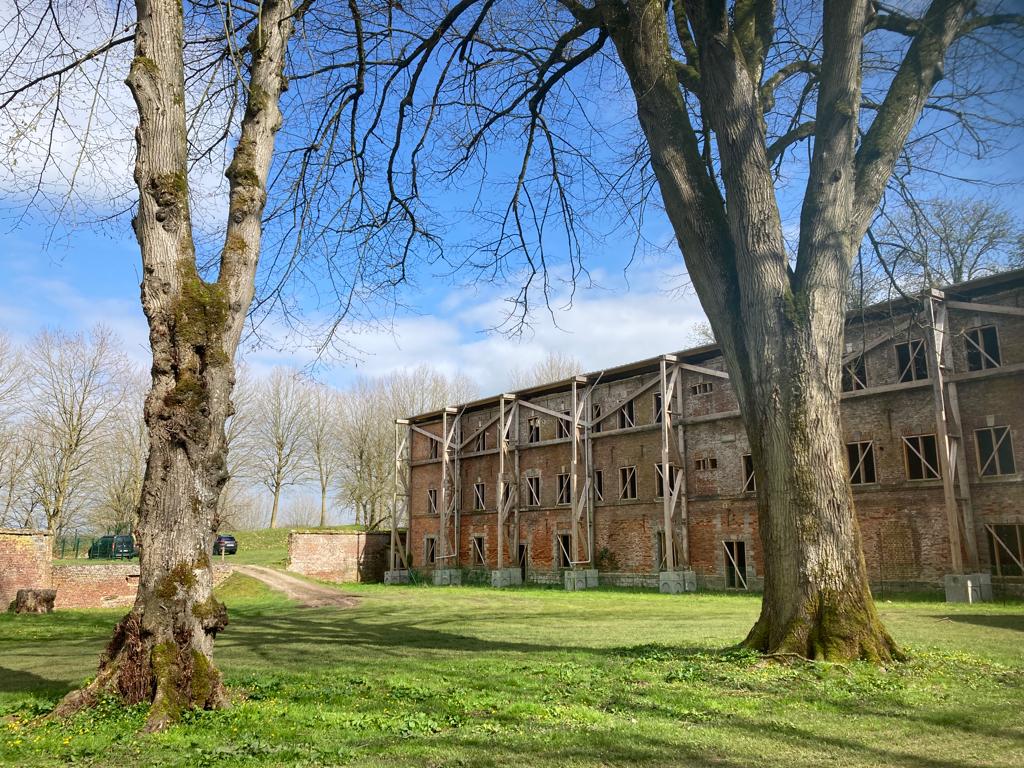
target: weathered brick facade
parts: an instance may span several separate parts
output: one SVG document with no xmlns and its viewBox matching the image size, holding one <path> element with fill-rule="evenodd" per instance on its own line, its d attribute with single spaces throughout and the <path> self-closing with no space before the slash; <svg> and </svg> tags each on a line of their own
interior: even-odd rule
<svg viewBox="0 0 1024 768">
<path fill-rule="evenodd" d="M 53 567 L 52 587 L 57 590 L 55 609 L 120 608 L 128 608 L 134 603 L 139 583 L 139 562 L 83 565 L 58 565 Z M 234 571 L 230 565 L 213 563 L 213 582 L 215 586 L 224 581 Z"/>
<path fill-rule="evenodd" d="M 511 420 L 504 457 L 506 482 L 511 486 L 501 566 L 520 566 L 527 581 L 559 581 L 566 562 L 558 538 L 572 532 L 573 509 L 585 511 L 571 559 L 579 566 L 600 568 L 602 583 L 657 584 L 664 557 L 665 505 L 658 490 L 663 438 L 658 397 L 670 402 L 671 464 L 683 470 L 684 493 L 671 515 L 676 560 L 709 586 L 760 587 L 762 568 L 755 496 L 747 477 L 749 447 L 721 355 L 712 346 L 666 356 L 668 369 L 678 371 L 674 388 L 660 384 L 662 357 L 418 417 L 409 420 L 408 549 L 413 569 L 456 568 L 483 573 L 498 566 L 498 513 L 501 407 Z M 994 540 L 987 525 L 1023 538 L 1024 492 L 1024 270 L 954 286 L 915 303 L 903 302 L 871 308 L 848 317 L 845 359 L 851 371 L 844 389 L 842 412 L 846 441 L 860 469 L 852 487 L 871 581 L 897 586 L 936 586 L 953 570 L 990 570 L 1012 582 L 1020 576 L 1012 551 Z M 940 340 L 941 368 L 936 367 L 926 339 L 932 334 L 931 310 L 948 317 Z M 936 425 L 937 412 L 942 412 L 956 451 L 943 482 L 942 424 Z M 558 476 L 571 474 L 573 444 L 584 447 L 578 454 L 579 483 L 572 488 Z M 635 467 L 636 498 L 629 497 L 631 467 Z M 558 418 L 572 409 L 579 402 L 579 418 Z M 447 455 L 443 438 L 446 425 L 450 436 Z M 945 410 L 935 410 L 940 390 Z M 600 407 L 600 431 L 592 410 Z M 454 496 L 450 515 L 442 508 Z M 447 519 L 447 538 L 439 529 Z"/>
<path fill-rule="evenodd" d="M 15 597 L 18 590 L 31 588 L 42 589 L 50 588 L 52 577 L 52 538 L 48 532 L 18 529 L 0 529 L 0 610 L 5 610 Z"/>
<path fill-rule="evenodd" d="M 390 532 L 353 532 L 337 531 L 309 532 L 295 531 L 289 534 L 288 543 L 289 559 L 287 569 L 308 576 L 334 582 L 379 582 L 383 580 L 390 540 Z"/>
</svg>

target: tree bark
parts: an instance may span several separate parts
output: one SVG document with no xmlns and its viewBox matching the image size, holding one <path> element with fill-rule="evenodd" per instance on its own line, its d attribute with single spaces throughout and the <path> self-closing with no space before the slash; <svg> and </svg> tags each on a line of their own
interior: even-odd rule
<svg viewBox="0 0 1024 768">
<path fill-rule="evenodd" d="M 661 194 L 690 275 L 726 359 L 750 443 L 757 477 L 759 527 L 763 553 L 764 591 L 762 614 L 744 643 L 763 652 L 798 654 L 813 659 L 888 661 L 900 653 L 877 617 L 869 588 L 845 462 L 839 409 L 840 365 L 845 314 L 845 282 L 854 251 L 854 151 L 860 87 L 860 53 L 866 3 L 826 3 L 821 86 L 814 152 L 801 221 L 800 251 L 796 271 L 790 270 L 769 162 L 760 103 L 760 61 L 771 30 L 735 29 L 720 3 L 674 3 L 676 22 L 694 31 L 700 79 L 694 83 L 705 125 L 715 132 L 727 205 L 705 166 L 671 53 L 665 3 L 653 0 L 645 3 L 600 3 L 603 19 L 629 77 Z"/>
<path fill-rule="evenodd" d="M 277 527 L 281 489 L 281 485 L 276 485 L 273 490 L 273 499 L 271 515 L 269 526 L 272 529 L 276 529 Z"/>
<path fill-rule="evenodd" d="M 151 702 L 147 728 L 155 731 L 176 720 L 186 708 L 217 708 L 225 703 L 224 685 L 213 661 L 214 638 L 227 624 L 226 608 L 212 596 L 211 552 L 219 497 L 227 478 L 225 421 L 233 410 L 234 356 L 253 294 L 266 184 L 275 134 L 281 123 L 278 101 L 283 87 L 284 56 L 292 30 L 292 3 L 267 0 L 249 38 L 249 93 L 237 147 L 226 174 L 229 181 L 229 214 L 218 279 L 209 283 L 197 272 L 188 197 L 182 0 L 137 0 L 135 55 L 127 80 L 139 112 L 135 177 L 141 196 L 133 224 L 143 260 L 142 305 L 148 320 L 153 359 L 151 388 L 144 407 L 150 447 L 141 495 L 136 539 L 140 552 L 140 584 L 133 610 L 118 623 L 91 685 L 68 695 L 55 712 L 59 716 L 93 704 L 102 693 L 113 693 L 128 703 Z"/>
</svg>

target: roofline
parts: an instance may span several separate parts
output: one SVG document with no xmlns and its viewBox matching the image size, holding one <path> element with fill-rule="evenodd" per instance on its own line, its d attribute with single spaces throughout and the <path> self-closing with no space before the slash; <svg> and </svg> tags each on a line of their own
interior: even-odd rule
<svg viewBox="0 0 1024 768">
<path fill-rule="evenodd" d="M 657 366 L 666 355 L 674 355 L 681 360 L 690 360 L 721 354 L 718 343 L 703 345 L 590 372 L 578 374 L 563 379 L 473 400 L 456 406 L 457 410 L 464 413 L 495 405 L 506 395 L 517 399 L 561 391 L 565 389 L 581 377 L 590 382 L 609 377 L 618 377 L 623 374 L 638 373 Z M 1024 267 L 946 286 L 938 290 L 944 293 L 967 294 L 987 288 L 999 287 L 1017 282 L 1024 284 Z M 877 315 L 897 307 L 905 307 L 913 301 L 917 301 L 931 289 L 927 289 L 911 296 L 909 300 L 902 296 L 859 309 L 849 310 L 846 314 L 847 323 L 869 315 Z M 400 423 L 418 424 L 436 421 L 452 406 L 396 420 Z"/>
</svg>

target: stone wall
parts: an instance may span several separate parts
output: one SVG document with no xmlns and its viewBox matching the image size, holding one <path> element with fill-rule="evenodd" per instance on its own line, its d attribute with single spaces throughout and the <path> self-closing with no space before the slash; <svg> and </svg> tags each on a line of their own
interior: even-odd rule
<svg viewBox="0 0 1024 768">
<path fill-rule="evenodd" d="M 53 567 L 53 586 L 57 591 L 55 609 L 124 608 L 130 607 L 134 603 L 139 583 L 139 566 L 137 562 L 111 563 L 88 565 L 58 565 Z M 215 586 L 224 581 L 233 571 L 232 566 L 214 563 L 213 568 L 213 578 Z"/>
<path fill-rule="evenodd" d="M 340 582 L 382 582 L 387 565 L 390 537 L 390 532 L 359 532 L 331 531 L 309 532 L 295 531 L 289 534 L 288 544 L 289 558 L 287 569 L 293 572 L 327 581 Z"/>
<path fill-rule="evenodd" d="M 0 529 L 0 611 L 5 610 L 14 599 L 18 590 L 28 588 L 49 588 L 52 580 L 52 538 L 48 532 L 20 529 Z"/>
</svg>

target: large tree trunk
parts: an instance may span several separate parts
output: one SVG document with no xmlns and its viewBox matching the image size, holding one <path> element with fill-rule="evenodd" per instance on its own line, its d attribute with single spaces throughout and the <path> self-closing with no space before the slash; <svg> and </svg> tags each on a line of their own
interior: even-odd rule
<svg viewBox="0 0 1024 768">
<path fill-rule="evenodd" d="M 144 408 L 150 448 L 141 494 L 136 538 L 140 549 L 140 585 L 132 611 L 118 623 L 92 684 L 67 696 L 55 713 L 64 714 L 92 704 L 103 693 L 115 694 L 127 703 L 152 702 L 147 728 L 156 730 L 175 720 L 186 708 L 213 708 L 224 703 L 224 687 L 213 661 L 214 636 L 227 624 L 226 608 L 212 596 L 211 552 L 219 497 L 227 478 L 225 421 L 232 412 L 231 395 L 234 382 L 234 356 L 253 295 L 266 185 L 276 131 L 282 122 L 278 104 L 283 85 L 284 58 L 292 28 L 292 4 L 286 0 L 266 0 L 248 38 L 249 69 L 248 98 L 237 147 L 226 175 L 229 181 L 229 215 L 217 281 L 208 283 L 197 272 L 189 208 L 183 52 L 183 0 L 137 0 L 136 54 L 127 80 L 139 111 L 135 176 L 141 199 L 133 224 L 143 260 L 142 304 L 149 323 L 152 354 L 152 386 Z"/>
<path fill-rule="evenodd" d="M 855 128 L 859 95 L 860 38 L 864 23 L 865 3 L 831 3 L 827 10 L 818 138 L 801 220 L 800 259 L 795 273 L 790 269 L 766 148 L 759 98 L 758 40 L 741 40 L 720 6 L 698 4 L 679 34 L 687 39 L 691 27 L 698 42 L 688 55 L 700 62 L 698 89 L 705 126 L 715 131 L 727 204 L 707 169 L 679 84 L 682 74 L 671 58 L 664 2 L 653 0 L 643 3 L 602 5 L 605 22 L 630 80 L 662 197 L 692 280 L 724 353 L 751 445 L 756 471 L 765 589 L 761 615 L 745 644 L 766 652 L 790 652 L 811 658 L 888 660 L 898 652 L 879 621 L 871 598 L 845 465 L 839 410 L 840 368 L 845 309 L 844 288 L 857 237 L 853 226 Z M 679 24 L 682 3 L 673 5 Z"/>
<path fill-rule="evenodd" d="M 742 409 L 755 465 L 764 584 L 761 614 L 744 643 L 763 652 L 796 654 L 810 659 L 887 661 L 901 654 L 881 624 L 870 593 L 859 532 L 849 486 L 839 410 L 839 360 L 823 351 L 841 349 L 841 323 L 814 323 L 793 306 L 780 315 L 776 339 L 764 339 L 766 363 L 747 372 L 752 382 Z M 823 309 L 820 314 L 841 316 L 840 303 L 831 311 Z"/>
</svg>

